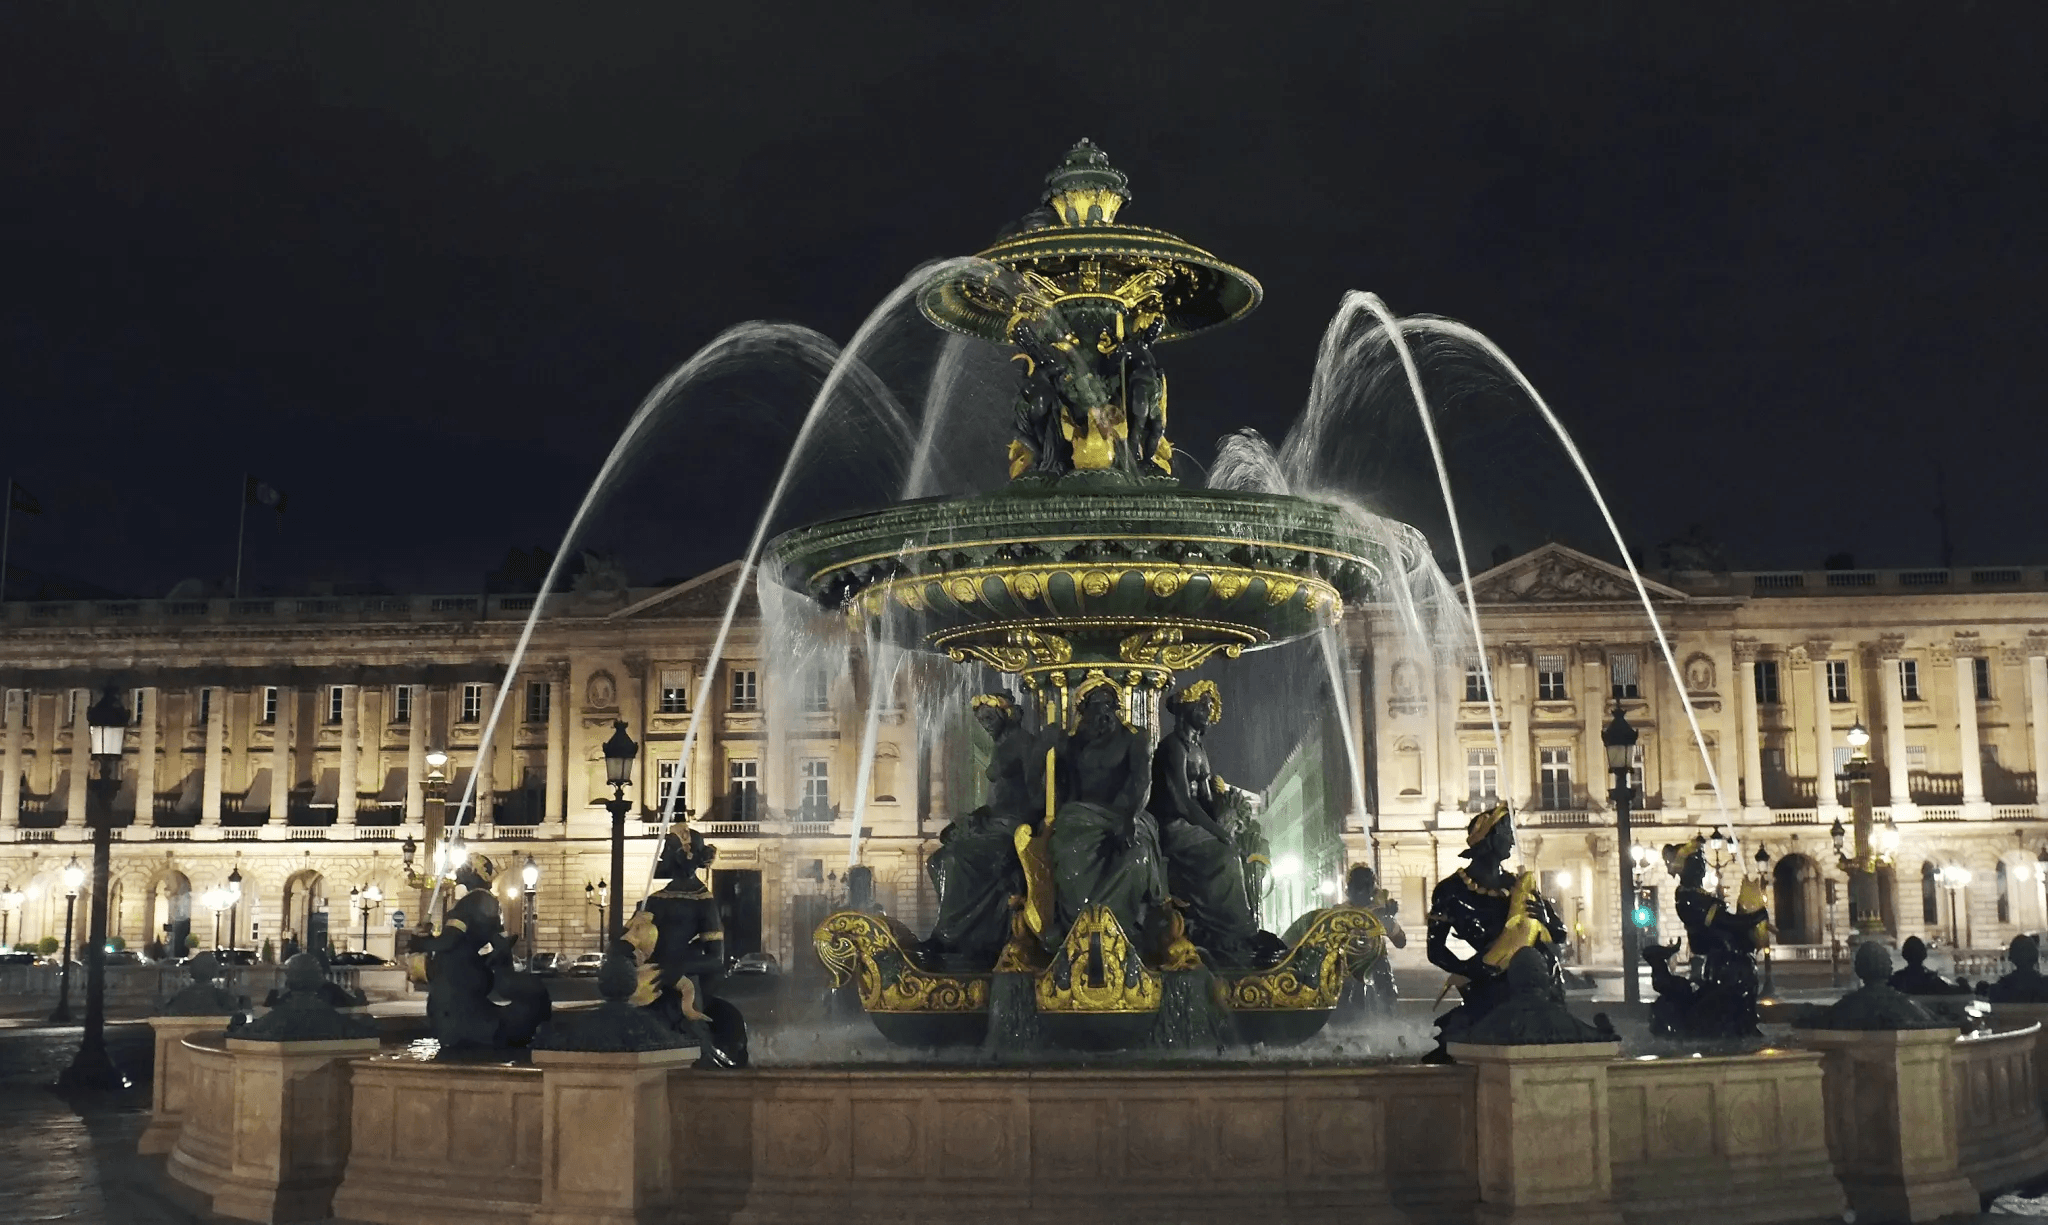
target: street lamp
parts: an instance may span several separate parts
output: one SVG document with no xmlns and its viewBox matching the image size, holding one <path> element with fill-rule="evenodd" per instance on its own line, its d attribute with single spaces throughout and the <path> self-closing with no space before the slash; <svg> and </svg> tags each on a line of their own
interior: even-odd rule
<svg viewBox="0 0 2048 1225">
<path fill-rule="evenodd" d="M 1714 887 L 1718 895 L 1723 892 L 1723 878 L 1730 867 L 1740 868 L 1741 853 L 1738 838 L 1733 834 L 1724 834 L 1718 825 L 1710 830 L 1705 843 L 1708 854 L 1708 862 L 1714 873 Z"/>
<path fill-rule="evenodd" d="M 68 1022 L 72 1019 L 69 1008 L 69 998 L 72 934 L 77 895 L 85 874 L 75 855 L 61 872 L 61 878 L 66 891 L 66 914 L 60 964 L 60 984 L 59 1001 L 50 1018 L 52 1022 Z"/>
<path fill-rule="evenodd" d="M 1959 894 L 1970 885 L 1974 876 L 1969 869 L 1959 864 L 1950 863 L 1937 870 L 1937 881 L 1949 890 L 1950 898 L 1951 947 L 1960 951 L 1961 945 L 1958 928 Z"/>
<path fill-rule="evenodd" d="M 224 888 L 219 886 L 207 889 L 201 896 L 200 901 L 212 912 L 214 925 L 212 947 L 217 950 L 220 946 L 220 913 L 229 907 L 228 891 Z"/>
<path fill-rule="evenodd" d="M 435 861 L 432 874 L 420 878 L 408 877 L 408 882 L 419 890 L 419 920 L 422 930 L 432 930 L 429 915 L 433 895 L 445 866 L 444 837 L 448 755 L 443 748 L 433 747 L 426 750 L 423 757 L 426 770 L 422 783 L 423 809 L 423 830 L 426 844 Z"/>
<path fill-rule="evenodd" d="M 1853 823 L 1853 847 L 1850 854 L 1842 854 L 1846 832 L 1838 819 L 1829 831 L 1849 880 L 1849 898 L 1852 945 L 1871 939 L 1884 939 L 1885 931 L 1876 872 L 1881 860 L 1889 858 L 1890 849 L 1896 848 L 1896 827 L 1891 827 L 1885 839 L 1874 839 L 1869 732 L 1858 719 L 1844 735 L 1852 750 L 1845 768 Z M 1880 849 L 1888 838 L 1889 849 Z"/>
<path fill-rule="evenodd" d="M 639 747 L 628 733 L 626 722 L 615 721 L 613 734 L 602 746 L 607 782 L 613 789 L 614 797 L 604 803 L 612 818 L 610 873 L 614 884 L 622 884 L 624 877 L 624 820 L 632 804 L 624 796 L 624 788 L 631 783 Z M 606 949 L 616 945 L 622 935 L 621 906 L 612 910 Z"/>
<path fill-rule="evenodd" d="M 529 965 L 534 954 L 537 922 L 537 911 L 536 892 L 541 870 L 530 853 L 526 858 L 519 874 L 524 887 L 524 914 L 523 941 L 527 960 Z"/>
<path fill-rule="evenodd" d="M 1621 928 L 1624 1000 L 1631 1004 L 1640 1002 L 1637 935 L 1634 923 L 1636 892 L 1634 877 L 1636 858 L 1631 841 L 1630 816 L 1634 795 L 1631 779 L 1634 751 L 1639 735 L 1627 721 L 1618 702 L 1612 720 L 1602 733 L 1607 765 L 1613 782 L 1609 795 L 1616 813 L 1619 888 L 1618 893 Z"/>
<path fill-rule="evenodd" d="M 587 882 L 585 889 L 586 905 L 596 907 L 599 911 L 599 927 L 601 939 L 606 929 L 606 917 L 609 892 L 609 886 L 605 878 L 600 878 L 594 885 Z"/>
<path fill-rule="evenodd" d="M 232 869 L 227 881 L 227 889 L 230 901 L 230 917 L 228 927 L 228 946 L 231 951 L 237 947 L 237 929 L 239 914 L 239 905 L 242 895 L 242 877 L 237 866 Z"/>
<path fill-rule="evenodd" d="M 368 920 L 370 912 L 380 906 L 383 900 L 380 888 L 374 884 L 367 884 L 360 887 L 352 887 L 350 893 L 351 904 L 359 912 L 362 950 L 367 953 L 368 949 Z"/>
<path fill-rule="evenodd" d="M 130 714 L 111 682 L 86 713 L 94 777 L 89 782 L 89 818 L 93 839 L 92 891 L 85 961 L 88 975 L 86 1019 L 80 1047 L 58 1081 L 61 1086 L 100 1089 L 125 1089 L 132 1082 L 113 1065 L 104 1044 L 104 1001 L 111 830 L 114 802 L 119 790 L 123 750 Z M 66 943 L 70 938 L 70 912 L 82 875 L 74 858 L 64 871 L 67 894 Z M 70 973 L 68 951 L 64 974 Z"/>
<path fill-rule="evenodd" d="M 0 949 L 12 949 L 8 939 L 10 922 L 18 913 L 26 896 L 20 891 L 15 890 L 10 883 L 0 888 Z"/>
</svg>

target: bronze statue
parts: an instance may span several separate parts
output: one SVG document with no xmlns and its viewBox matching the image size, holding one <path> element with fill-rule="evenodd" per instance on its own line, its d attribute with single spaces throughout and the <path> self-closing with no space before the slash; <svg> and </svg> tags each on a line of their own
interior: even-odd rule
<svg viewBox="0 0 2048 1225">
<path fill-rule="evenodd" d="M 1890 976 L 1888 986 L 1907 994 L 1928 995 L 1972 994 L 1972 989 L 1967 983 L 1950 981 L 1926 967 L 1925 962 L 1930 952 L 1924 940 L 1916 936 L 1907 939 L 1901 947 L 1901 954 L 1907 965 Z"/>
<path fill-rule="evenodd" d="M 1439 883 L 1433 892 L 1427 923 L 1427 956 L 1431 963 L 1464 981 L 1459 987 L 1461 1003 L 1437 1019 L 1437 1047 L 1424 1056 L 1424 1062 L 1451 1062 L 1446 1048 L 1507 998 L 1506 970 L 1516 952 L 1525 947 L 1535 947 L 1555 974 L 1557 943 L 1565 937 L 1565 924 L 1536 888 L 1534 873 L 1510 874 L 1503 865 L 1515 847 L 1512 815 L 1504 801 L 1473 816 L 1467 827 L 1467 850 L 1461 854 L 1472 862 Z M 1447 945 L 1453 933 L 1479 953 L 1461 959 Z"/>
<path fill-rule="evenodd" d="M 1388 958 L 1380 957 L 1371 962 L 1369 970 L 1364 964 L 1353 965 L 1353 983 L 1348 984 L 1338 1006 L 1339 1016 L 1358 1014 L 1387 1016 L 1392 1014 L 1399 997 Z M 1376 874 L 1369 865 L 1357 864 L 1348 871 L 1346 883 L 1346 904 L 1370 911 L 1380 921 L 1389 944 L 1396 949 L 1406 948 L 1406 933 L 1396 920 L 1400 905 L 1378 886 Z"/>
<path fill-rule="evenodd" d="M 316 955 L 301 952 L 286 960 L 284 989 L 273 1009 L 258 1019 L 230 1029 L 231 1036 L 241 1039 L 267 1041 L 321 1041 L 378 1037 L 380 1028 L 372 1018 L 340 1012 L 321 989 L 325 982 L 323 968 Z"/>
<path fill-rule="evenodd" d="M 491 887 L 496 872 L 489 858 L 473 852 L 455 872 L 454 883 L 467 891 L 449 910 L 440 932 L 416 931 L 410 948 L 428 954 L 428 1022 L 443 1051 L 525 1045 L 550 1015 L 551 1007 L 545 987 L 536 976 L 513 969 L 514 937 L 504 930 L 500 908 Z M 509 998 L 503 1006 L 491 1000 L 493 990 Z"/>
<path fill-rule="evenodd" d="M 740 1009 L 711 990 L 725 971 L 725 937 L 717 901 L 699 873 L 715 861 L 716 851 L 698 831 L 685 826 L 666 835 L 654 875 L 665 884 L 643 901 L 641 909 L 652 921 L 656 937 L 651 949 L 643 951 L 646 961 L 658 968 L 649 1005 L 670 1028 L 694 1037 L 700 1032 L 690 1013 L 700 1010 L 707 1019 L 711 1043 L 700 1054 L 699 1067 L 747 1067 L 747 1030 Z"/>
<path fill-rule="evenodd" d="M 1116 689 L 1103 683 L 1081 697 L 1078 727 L 1057 740 L 1057 793 L 1062 797 L 1049 838 L 1056 904 L 1053 943 L 1062 938 L 1079 914 L 1092 903 L 1106 906 L 1133 941 L 1139 938 L 1149 912 L 1163 904 L 1168 894 L 1155 819 L 1145 810 L 1151 777 L 1147 738 L 1122 723 Z"/>
<path fill-rule="evenodd" d="M 2048 978 L 2038 970 L 2040 954 L 2038 941 L 2034 936 L 2023 934 L 2013 938 L 2009 945 L 2007 957 L 2014 969 L 1994 982 L 1979 983 L 1977 993 L 1993 1003 L 2048 1003 Z"/>
<path fill-rule="evenodd" d="M 1170 895 L 1184 904 L 1188 938 L 1214 962 L 1233 967 L 1250 964 L 1257 928 L 1243 875 L 1243 859 L 1231 832 L 1219 818 L 1219 804 L 1203 739 L 1206 729 L 1221 718 L 1221 698 L 1213 682 L 1204 680 L 1185 689 L 1166 703 L 1175 720 L 1175 730 L 1163 738 L 1153 755 L 1149 810 L 1156 821 Z"/>
<path fill-rule="evenodd" d="M 1692 981 L 1677 975 L 1668 968 L 1678 944 L 1645 948 L 1658 998 L 1651 1007 L 1652 1031 L 1662 1037 L 1743 1038 L 1760 1036 L 1757 1006 L 1760 988 L 1754 953 L 1768 940 L 1768 911 L 1762 906 L 1760 891 L 1746 881 L 1735 909 L 1704 886 L 1706 863 L 1702 838 L 1696 836 L 1685 843 L 1665 847 L 1666 866 L 1680 879 L 1674 902 L 1698 970 Z"/>
<path fill-rule="evenodd" d="M 191 957 L 184 966 L 192 981 L 171 997 L 158 1011 L 158 1015 L 182 1015 L 205 1016 L 237 1014 L 249 1006 L 248 998 L 216 986 L 213 981 L 222 974 L 219 960 L 213 952 L 204 952 Z"/>
<path fill-rule="evenodd" d="M 993 965 L 1010 933 L 1010 897 L 1024 893 L 1024 882 L 1014 840 L 1019 826 L 1037 824 L 1034 811 L 1042 811 L 1042 751 L 1036 751 L 1036 739 L 1022 726 L 1021 713 L 1007 694 L 978 694 L 971 703 L 974 718 L 994 741 L 986 776 L 989 786 L 987 803 L 949 823 L 926 866 L 940 899 L 938 917 L 929 938 L 920 945 L 920 955 L 933 964 L 952 969 L 982 971 Z"/>
<path fill-rule="evenodd" d="M 1545 1045 L 1619 1041 L 1606 1014 L 1596 1014 L 1594 1023 L 1583 1022 L 1569 1012 L 1554 964 L 1540 946 L 1523 946 L 1511 956 L 1505 975 L 1505 998 L 1456 1040 L 1483 1045 Z"/>
<path fill-rule="evenodd" d="M 1863 985 L 1829 1006 L 1805 1005 L 1792 1022 L 1797 1027 L 1839 1030 L 1953 1029 L 1958 1025 L 1936 1016 L 1914 998 L 1888 985 L 1892 970 L 1891 953 L 1878 941 L 1867 941 L 1858 945 L 1853 960 L 1854 971 Z"/>
</svg>

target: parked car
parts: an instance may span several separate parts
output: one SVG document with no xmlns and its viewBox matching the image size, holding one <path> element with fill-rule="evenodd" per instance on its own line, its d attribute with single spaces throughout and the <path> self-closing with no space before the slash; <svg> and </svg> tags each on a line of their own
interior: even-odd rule
<svg viewBox="0 0 2048 1225">
<path fill-rule="evenodd" d="M 735 976 L 750 975 L 774 975 L 779 973 L 779 963 L 774 955 L 764 952 L 751 952 L 732 958 L 729 963 L 728 973 Z"/>
<path fill-rule="evenodd" d="M 104 964 L 108 966 L 138 966 L 150 963 L 139 951 L 130 949 L 108 950 L 104 955 Z"/>
<path fill-rule="evenodd" d="M 604 959 L 603 954 L 598 952 L 584 952 L 576 955 L 566 971 L 570 976 L 594 977 L 598 974 Z"/>
<path fill-rule="evenodd" d="M 0 952 L 0 966 L 30 966 L 38 964 L 40 958 L 36 953 L 25 951 L 15 950 Z"/>
<path fill-rule="evenodd" d="M 528 960 L 526 969 L 537 976 L 551 976 L 561 973 L 565 964 L 563 956 L 560 952 L 544 951 L 534 953 Z"/>
<path fill-rule="evenodd" d="M 377 967 L 391 965 L 388 960 L 365 950 L 345 950 L 334 954 L 330 964 L 346 967 Z"/>
<path fill-rule="evenodd" d="M 212 950 L 218 964 L 225 966 L 252 966 L 258 963 L 258 950 L 245 948 L 225 949 L 216 949 Z"/>
</svg>

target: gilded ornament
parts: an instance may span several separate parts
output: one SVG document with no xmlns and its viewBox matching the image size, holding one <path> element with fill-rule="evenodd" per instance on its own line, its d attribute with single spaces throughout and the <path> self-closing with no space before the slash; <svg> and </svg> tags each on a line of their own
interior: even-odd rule
<svg viewBox="0 0 2048 1225">
<path fill-rule="evenodd" d="M 1091 570 L 1081 576 L 1080 587 L 1084 595 L 1097 598 L 1107 595 L 1112 586 L 1112 579 L 1108 573 L 1098 570 Z"/>
<path fill-rule="evenodd" d="M 1278 605 L 1286 602 L 1294 596 L 1300 588 L 1300 582 L 1294 579 L 1268 576 L 1266 600 L 1269 605 Z"/>
<path fill-rule="evenodd" d="M 1052 920 L 1055 897 L 1050 854 L 1050 831 L 1034 836 L 1030 825 L 1018 825 L 1013 840 L 1026 883 L 1026 895 L 1022 902 L 1024 919 L 1032 932 L 1042 934 L 1047 930 Z"/>
<path fill-rule="evenodd" d="M 1017 596 L 1026 600 L 1037 600 L 1043 593 L 1043 583 L 1039 576 L 1033 573 L 1027 572 L 1015 576 L 1014 591 Z"/>
<path fill-rule="evenodd" d="M 913 611 L 923 611 L 926 607 L 920 584 L 912 582 L 891 585 L 895 599 L 904 607 Z"/>
<path fill-rule="evenodd" d="M 835 988 L 852 978 L 867 1013 L 955 1013 L 985 1011 L 988 1003 L 987 975 L 946 975 L 919 970 L 906 951 L 917 939 L 908 929 L 888 917 L 846 910 L 828 916 L 814 932 L 813 943 L 818 956 L 832 974 Z"/>
<path fill-rule="evenodd" d="M 1212 576 L 1211 586 L 1216 595 L 1225 600 L 1235 599 L 1245 591 L 1250 581 L 1249 576 L 1241 573 L 1225 573 Z"/>
<path fill-rule="evenodd" d="M 1315 912 L 1306 930 L 1285 958 L 1276 966 L 1227 981 L 1225 997 L 1233 1011 L 1266 1011 L 1334 1008 L 1347 975 L 1357 968 L 1368 966 L 1385 956 L 1385 931 L 1379 920 L 1366 909 L 1340 905 Z"/>
<path fill-rule="evenodd" d="M 1174 595 L 1181 587 L 1185 576 L 1181 573 L 1169 570 L 1160 570 L 1152 573 L 1148 580 L 1148 587 L 1154 595 L 1162 598 Z"/>
<path fill-rule="evenodd" d="M 946 594 L 959 604 L 971 604 L 978 598 L 979 590 L 977 585 L 971 578 L 957 577 L 946 581 L 945 588 Z"/>
<path fill-rule="evenodd" d="M 1035 984 L 1036 1007 L 1041 1014 L 1120 1014 L 1156 1012 L 1162 1000 L 1162 980 L 1158 972 L 1148 969 L 1108 907 L 1094 904 L 1081 911 L 1049 966 Z"/>
</svg>

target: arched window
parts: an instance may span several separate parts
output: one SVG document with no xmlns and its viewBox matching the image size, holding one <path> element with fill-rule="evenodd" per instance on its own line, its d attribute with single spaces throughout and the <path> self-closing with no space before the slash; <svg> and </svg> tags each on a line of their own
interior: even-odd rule
<svg viewBox="0 0 2048 1225">
<path fill-rule="evenodd" d="M 1997 921 L 2002 924 L 2011 923 L 2011 904 L 2009 888 L 2009 872 L 2007 863 L 2001 858 L 1996 864 Z"/>
<path fill-rule="evenodd" d="M 1940 925 L 1940 897 L 1935 865 L 1924 860 L 1921 870 L 1921 903 L 1923 924 L 1932 927 Z"/>
</svg>

